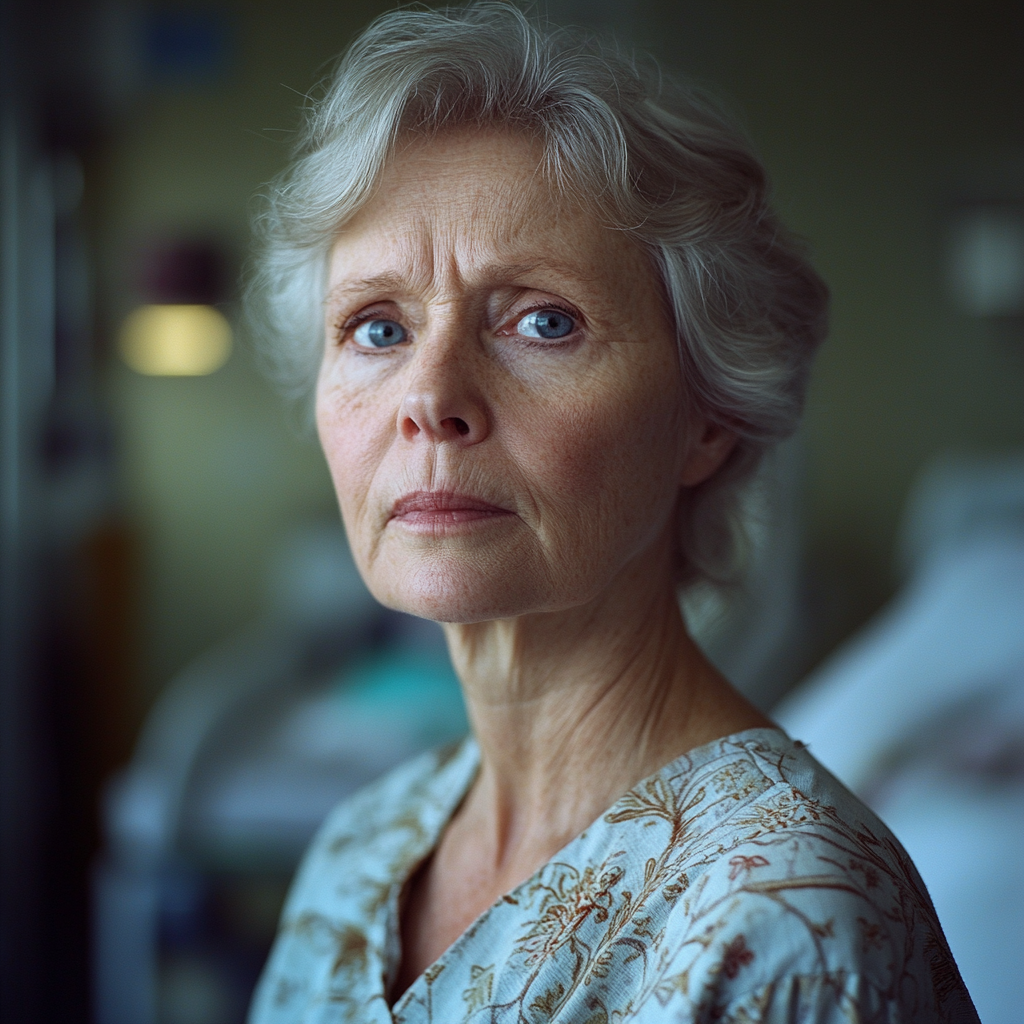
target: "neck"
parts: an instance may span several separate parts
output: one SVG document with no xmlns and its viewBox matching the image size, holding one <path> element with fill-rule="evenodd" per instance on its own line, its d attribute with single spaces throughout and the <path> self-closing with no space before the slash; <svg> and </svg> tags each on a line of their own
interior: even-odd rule
<svg viewBox="0 0 1024 1024">
<path fill-rule="evenodd" d="M 597 818 L 620 794 L 690 748 L 737 730 L 770 723 L 725 682 L 690 638 L 681 616 L 671 575 L 652 564 L 639 564 L 629 568 L 609 591 L 583 607 L 492 622 L 445 626 L 454 664 L 463 683 L 468 712 L 481 752 L 481 772 L 463 810 L 497 873 L 521 874 L 538 866 Z"/>
</svg>

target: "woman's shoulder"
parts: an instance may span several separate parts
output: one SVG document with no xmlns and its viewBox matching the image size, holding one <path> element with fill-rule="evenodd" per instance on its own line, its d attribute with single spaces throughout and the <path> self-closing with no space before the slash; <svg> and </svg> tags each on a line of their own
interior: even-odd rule
<svg viewBox="0 0 1024 1024">
<path fill-rule="evenodd" d="M 477 762 L 476 746 L 471 740 L 462 739 L 425 752 L 401 764 L 340 802 L 326 817 L 311 845 L 314 850 L 326 842 L 338 849 L 347 838 L 358 837 L 362 843 L 375 832 L 389 829 L 407 819 L 410 809 L 420 813 L 435 806 L 446 806 L 450 802 L 452 786 L 465 785 Z"/>
<path fill-rule="evenodd" d="M 853 1007 L 862 1015 L 898 1013 L 913 1020 L 977 1020 L 923 883 L 904 849 L 883 823 L 810 755 L 807 749 L 776 730 L 755 730 L 716 742 L 685 771 L 667 774 L 682 833 L 675 862 L 678 874 L 663 895 L 673 903 L 662 940 L 667 956 L 654 996 L 665 1006 L 675 1001 L 726 1019 L 838 1020 Z M 794 1015 L 781 1012 L 787 1006 L 802 1009 Z"/>
<path fill-rule="evenodd" d="M 401 881 L 428 852 L 475 774 L 478 752 L 470 740 L 431 751 L 410 760 L 340 803 L 327 817 L 306 852 L 286 901 L 276 942 L 255 994 L 250 1021 L 292 1023 L 305 1019 L 308 1008 L 326 1003 L 334 1007 L 332 1019 L 383 1021 L 391 1019 L 379 987 L 394 945 L 391 925 Z"/>
<path fill-rule="evenodd" d="M 479 758 L 474 743 L 465 739 L 422 754 L 401 765 L 342 801 L 329 813 L 306 851 L 285 909 L 285 918 L 300 909 L 322 904 L 330 892 L 341 896 L 347 887 L 339 887 L 339 880 L 372 875 L 377 884 L 387 885 L 409 860 L 419 860 L 430 848 L 471 781 Z"/>
</svg>

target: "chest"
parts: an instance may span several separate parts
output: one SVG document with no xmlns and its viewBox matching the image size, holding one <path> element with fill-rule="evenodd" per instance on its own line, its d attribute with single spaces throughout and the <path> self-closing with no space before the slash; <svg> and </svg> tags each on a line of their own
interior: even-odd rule
<svg viewBox="0 0 1024 1024">
<path fill-rule="evenodd" d="M 530 851 L 503 871 L 496 871 L 473 843 L 458 843 L 458 830 L 453 830 L 454 835 L 445 837 L 434 854 L 411 876 L 404 888 L 399 903 L 401 946 L 401 963 L 392 995 L 399 996 L 464 933 L 470 926 L 549 859 L 550 853 L 546 848 Z"/>
<path fill-rule="evenodd" d="M 663 919 L 669 906 L 644 893 L 642 877 L 638 871 L 636 895 L 621 891 L 627 872 L 615 863 L 586 866 L 557 863 L 548 865 L 524 886 L 494 892 L 491 885 L 475 887 L 467 877 L 454 886 L 441 871 L 425 870 L 409 885 L 401 919 L 402 948 L 398 980 L 391 990 L 393 1019 L 400 1024 L 428 1024 L 471 1017 L 478 1012 L 508 1022 L 555 1010 L 559 1019 L 571 1020 L 596 998 L 604 1002 L 609 973 L 614 973 L 617 988 L 630 987 L 633 999 L 641 995 L 647 971 L 634 969 L 637 949 L 644 947 L 639 959 L 646 960 L 660 941 L 650 932 L 651 912 Z"/>
</svg>

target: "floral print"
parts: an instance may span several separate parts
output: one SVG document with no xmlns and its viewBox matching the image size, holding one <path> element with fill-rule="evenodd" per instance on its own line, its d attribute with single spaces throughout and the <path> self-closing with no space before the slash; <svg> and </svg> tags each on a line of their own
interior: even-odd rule
<svg viewBox="0 0 1024 1024">
<path fill-rule="evenodd" d="M 757 728 L 693 749 L 632 789 L 542 868 L 487 911 L 391 1006 L 387 993 L 399 967 L 399 899 L 404 883 L 432 849 L 475 776 L 479 755 L 473 741 L 417 759 L 362 792 L 333 812 L 310 848 L 286 906 L 278 940 L 258 989 L 250 1024 L 617 1024 L 627 1022 L 978 1022 L 919 875 L 893 835 L 864 807 L 781 730 Z"/>
</svg>

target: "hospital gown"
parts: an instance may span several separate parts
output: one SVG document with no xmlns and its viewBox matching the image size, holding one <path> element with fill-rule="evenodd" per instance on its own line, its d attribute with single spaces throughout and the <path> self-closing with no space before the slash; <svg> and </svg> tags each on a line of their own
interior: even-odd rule
<svg viewBox="0 0 1024 1024">
<path fill-rule="evenodd" d="M 330 815 L 305 858 L 285 907 L 279 935 L 253 1002 L 250 1024 L 459 1024 L 741 1021 L 861 1022 L 978 1021 L 920 877 L 898 842 L 878 819 L 780 729 L 753 729 L 693 749 L 634 787 L 545 865 L 491 907 L 393 1003 L 388 994 L 400 964 L 399 906 L 403 885 L 433 849 L 476 775 L 480 754 L 472 740 L 412 761 L 347 801 Z"/>
</svg>

